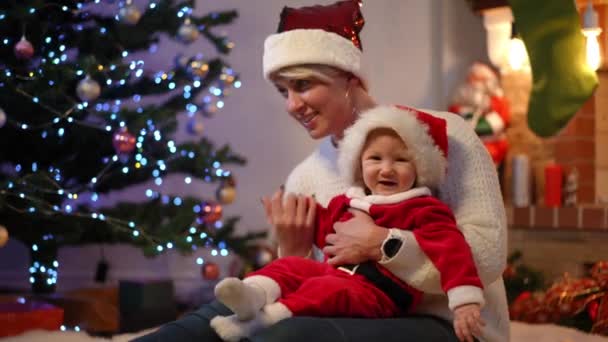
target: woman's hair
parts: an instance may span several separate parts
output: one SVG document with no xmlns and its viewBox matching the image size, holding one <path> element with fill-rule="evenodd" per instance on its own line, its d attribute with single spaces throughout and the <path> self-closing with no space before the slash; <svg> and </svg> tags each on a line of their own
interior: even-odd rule
<svg viewBox="0 0 608 342">
<path fill-rule="evenodd" d="M 337 78 L 341 76 L 349 76 L 349 73 L 337 68 L 320 64 L 305 64 L 303 65 L 291 66 L 280 69 L 270 76 L 271 80 L 275 80 L 281 78 L 287 79 L 302 78 L 313 78 L 328 84 L 332 84 L 335 80 Z"/>
</svg>

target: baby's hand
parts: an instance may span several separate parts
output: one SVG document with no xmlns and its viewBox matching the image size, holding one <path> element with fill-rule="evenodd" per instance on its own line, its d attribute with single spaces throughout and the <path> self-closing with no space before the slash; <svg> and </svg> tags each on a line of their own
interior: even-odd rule
<svg viewBox="0 0 608 342">
<path fill-rule="evenodd" d="M 473 342 L 473 336 L 481 337 L 481 329 L 486 323 L 480 318 L 480 305 L 475 303 L 471 304 L 464 304 L 454 309 L 454 326 L 455 332 L 460 341 Z"/>
</svg>

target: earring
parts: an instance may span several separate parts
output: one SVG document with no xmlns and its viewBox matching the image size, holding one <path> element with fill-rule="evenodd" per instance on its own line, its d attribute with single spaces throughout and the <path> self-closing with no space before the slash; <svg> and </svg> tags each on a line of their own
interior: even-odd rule
<svg viewBox="0 0 608 342">
<path fill-rule="evenodd" d="M 352 108 L 352 112 L 351 113 L 354 117 L 358 117 L 358 113 L 350 98 L 350 93 L 352 86 L 349 85 L 349 86 L 345 94 L 345 100 L 350 104 Z"/>
</svg>

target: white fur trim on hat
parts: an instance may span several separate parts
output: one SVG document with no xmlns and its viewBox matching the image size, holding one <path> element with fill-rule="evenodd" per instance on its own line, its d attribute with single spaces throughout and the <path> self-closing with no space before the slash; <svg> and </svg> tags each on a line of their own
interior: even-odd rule
<svg viewBox="0 0 608 342">
<path fill-rule="evenodd" d="M 355 185 L 355 173 L 360 167 L 360 156 L 369 132 L 377 128 L 391 128 L 397 133 L 411 151 L 417 174 L 416 183 L 418 187 L 426 186 L 435 190 L 442 182 L 446 174 L 447 160 L 440 148 L 436 145 L 433 139 L 428 133 L 428 126 L 417 120 L 416 112 L 391 106 L 378 106 L 361 114 L 357 121 L 345 131 L 344 136 L 339 146 L 340 150 L 338 161 L 338 168 L 348 184 Z"/>
<path fill-rule="evenodd" d="M 267 80 L 272 73 L 285 67 L 292 66 L 310 64 L 319 64 L 331 66 L 352 73 L 359 78 L 364 80 L 361 70 L 361 64 L 362 52 L 349 40 L 337 34 L 320 29 L 296 29 L 274 34 L 266 38 L 264 45 L 263 66 L 264 76 Z"/>
</svg>

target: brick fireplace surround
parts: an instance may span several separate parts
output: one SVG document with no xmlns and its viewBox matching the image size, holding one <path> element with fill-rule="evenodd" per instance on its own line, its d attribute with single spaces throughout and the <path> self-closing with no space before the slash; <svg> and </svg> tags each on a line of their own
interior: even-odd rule
<svg viewBox="0 0 608 342">
<path fill-rule="evenodd" d="M 519 250 L 523 253 L 523 261 L 526 265 L 543 271 L 548 282 L 562 276 L 566 272 L 576 276 L 584 274 L 584 264 L 600 260 L 608 260 L 608 150 L 608 107 L 608 0 L 591 0 L 598 13 L 603 32 L 600 36 L 604 62 L 598 73 L 600 84 L 593 97 L 588 100 L 564 130 L 551 139 L 540 139 L 527 128 L 527 108 L 531 84 L 531 75 L 524 73 L 513 73 L 501 75 L 503 88 L 512 108 L 512 122 L 506 133 L 511 146 L 505 164 L 501 181 L 503 188 L 509 226 L 508 246 L 510 251 Z M 545 165 L 552 161 L 562 165 L 567 173 L 575 166 L 579 173 L 578 204 L 572 207 L 546 208 L 542 202 L 544 190 L 543 178 Z M 511 160 L 514 154 L 525 153 L 530 159 L 532 187 L 531 196 L 532 206 L 524 208 L 512 208 L 511 203 Z M 479 13 L 485 10 L 509 5 L 507 0 L 473 0 L 473 9 Z M 590 0 L 576 0 L 579 13 L 583 12 Z"/>
<path fill-rule="evenodd" d="M 593 96 L 588 100 L 564 129 L 554 137 L 542 139 L 533 134 L 527 127 L 527 108 L 531 83 L 530 73 L 513 73 L 502 75 L 502 84 L 512 108 L 512 121 L 507 131 L 510 147 L 501 181 L 503 188 L 509 226 L 509 251 L 520 250 L 523 254 L 523 263 L 541 270 L 547 275 L 548 282 L 554 280 L 566 272 L 576 276 L 584 275 L 584 264 L 600 260 L 608 260 L 608 69 L 605 65 L 598 73 L 600 84 Z M 546 207 L 543 202 L 544 186 L 544 168 L 551 161 L 561 165 L 566 174 L 576 167 L 578 174 L 577 206 L 553 208 Z M 513 208 L 511 204 L 511 158 L 520 152 L 529 156 L 531 171 L 531 207 Z"/>
</svg>

